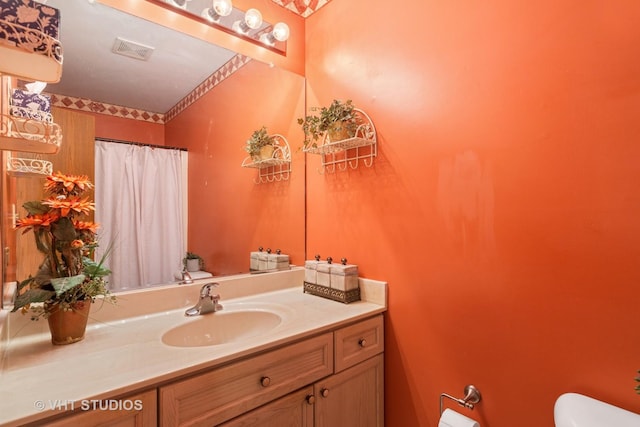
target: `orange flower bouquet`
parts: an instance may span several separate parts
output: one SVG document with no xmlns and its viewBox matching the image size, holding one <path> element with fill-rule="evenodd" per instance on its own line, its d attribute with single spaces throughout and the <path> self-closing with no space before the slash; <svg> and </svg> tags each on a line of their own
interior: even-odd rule
<svg viewBox="0 0 640 427">
<path fill-rule="evenodd" d="M 106 301 L 113 302 L 114 298 L 108 291 L 105 277 L 111 272 L 103 266 L 103 258 L 99 263 L 93 260 L 94 250 L 98 246 L 96 233 L 98 225 L 92 222 L 80 221 L 80 216 L 88 214 L 95 209 L 94 203 L 81 195 L 93 186 L 86 176 L 65 175 L 59 172 L 46 177 L 44 188 L 47 196 L 44 200 L 28 202 L 23 205 L 29 214 L 24 218 L 17 221 L 16 227 L 25 233 L 33 231 L 37 248 L 45 257 L 36 274 L 19 283 L 13 312 L 22 309 L 23 313 L 31 309 L 32 319 L 36 320 L 41 316 L 48 318 L 57 311 L 76 312 L 81 307 L 88 306 L 99 296 L 104 296 Z"/>
</svg>

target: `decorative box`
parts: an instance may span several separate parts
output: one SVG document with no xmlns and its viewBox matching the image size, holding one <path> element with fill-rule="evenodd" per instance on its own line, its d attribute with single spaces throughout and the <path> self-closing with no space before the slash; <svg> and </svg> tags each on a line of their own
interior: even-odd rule
<svg viewBox="0 0 640 427">
<path fill-rule="evenodd" d="M 281 253 L 280 249 L 277 249 L 275 254 L 268 254 L 267 259 L 267 270 L 285 270 L 290 268 L 289 260 L 289 256 Z"/>
<path fill-rule="evenodd" d="M 329 256 L 326 263 L 321 263 L 317 264 L 316 269 L 316 281 L 315 283 L 321 286 L 330 287 L 331 281 L 330 282 L 331 276 L 331 266 L 332 260 Z"/>
<path fill-rule="evenodd" d="M 258 255 L 258 270 L 260 271 L 267 270 L 268 268 L 268 258 L 269 254 L 266 252 L 260 252 Z"/>
<path fill-rule="evenodd" d="M 305 262 L 305 280 L 303 286 L 303 292 L 344 303 L 349 303 L 360 300 L 360 289 L 358 284 L 357 265 L 346 265 L 346 259 L 342 258 L 342 264 L 338 265 L 332 264 L 331 257 L 327 258 L 327 262 L 321 262 L 318 255 L 314 265 L 312 261 Z M 316 282 L 311 282 L 307 280 L 307 271 L 313 271 L 312 266 L 316 266 Z"/>
<path fill-rule="evenodd" d="M 342 258 L 341 264 L 331 264 L 330 273 L 330 287 L 334 289 L 345 291 L 349 291 L 358 288 L 358 265 L 348 264 L 346 258 Z"/>
<path fill-rule="evenodd" d="M 10 104 L 11 105 L 10 114 L 16 117 L 51 122 L 52 120 L 50 112 L 51 110 L 51 100 L 49 96 L 41 94 L 37 94 L 25 91 L 16 88 L 12 93 Z"/>
<path fill-rule="evenodd" d="M 51 82 L 59 82 L 62 71 L 62 47 L 59 41 L 59 32 L 60 14 L 58 9 L 30 0 L 1 0 L 0 5 L 0 62 L 2 66 L 3 72 L 29 80 Z"/>
<path fill-rule="evenodd" d="M 59 39 L 59 29 L 60 15 L 59 10 L 47 5 L 31 0 L 3 0 L 0 12 L 0 20 L 4 21 L 2 25 L 13 25 L 41 32 L 55 39 Z M 19 35 L 12 32 L 8 32 L 2 36 L 11 42 L 20 43 Z"/>
<path fill-rule="evenodd" d="M 251 252 L 250 253 L 250 271 L 257 271 L 258 269 L 258 252 L 253 251 Z"/>
<path fill-rule="evenodd" d="M 258 247 L 258 251 L 254 251 L 250 252 L 250 271 L 255 271 L 259 270 L 259 257 L 260 255 L 263 251 L 263 247 Z"/>
<path fill-rule="evenodd" d="M 317 282 L 317 265 L 326 263 L 326 261 L 320 261 L 320 255 L 316 255 L 314 260 L 309 260 L 305 261 L 305 282 L 316 284 Z"/>
</svg>

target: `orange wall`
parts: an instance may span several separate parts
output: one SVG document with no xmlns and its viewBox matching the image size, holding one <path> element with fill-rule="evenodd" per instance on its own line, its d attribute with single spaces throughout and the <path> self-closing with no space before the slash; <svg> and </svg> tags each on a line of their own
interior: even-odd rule
<svg viewBox="0 0 640 427">
<path fill-rule="evenodd" d="M 629 0 L 610 2 L 555 1 L 519 2 L 508 0 L 477 2 L 411 0 L 385 10 L 388 3 L 363 0 L 335 0 L 306 20 L 306 48 L 307 106 L 328 105 L 333 98 L 352 99 L 373 118 L 379 134 L 379 156 L 372 168 L 324 175 L 317 174 L 318 157 L 307 156 L 307 252 L 346 258 L 360 266 L 362 276 L 388 281 L 390 298 L 386 327 L 386 426 L 437 426 L 439 394 L 443 392 L 460 396 L 466 383 L 474 383 L 484 396 L 476 411 L 459 410 L 479 420 L 483 427 L 552 426 L 554 401 L 562 392 L 579 391 L 640 413 L 640 398 L 633 390 L 640 359 L 638 301 L 640 277 L 640 165 L 640 29 L 640 2 Z"/>
<path fill-rule="evenodd" d="M 87 113 L 95 116 L 96 124 L 96 137 L 158 145 L 164 145 L 164 125 L 137 120 L 122 118 L 101 114 Z"/>
<path fill-rule="evenodd" d="M 304 263 L 304 156 L 296 149 L 304 137 L 295 119 L 304 115 L 304 79 L 298 75 L 254 61 L 250 61 L 172 120 L 166 123 L 166 145 L 185 147 L 189 152 L 189 185 L 188 250 L 203 256 L 206 270 L 216 275 L 249 272 L 250 253 L 260 246 L 280 249 L 291 256 L 291 261 L 299 265 Z M 289 180 L 255 185 L 256 169 L 242 168 L 243 159 L 249 155 L 244 149 L 246 139 L 264 124 L 269 132 L 282 134 L 289 140 L 292 150 L 292 171 Z"/>
</svg>

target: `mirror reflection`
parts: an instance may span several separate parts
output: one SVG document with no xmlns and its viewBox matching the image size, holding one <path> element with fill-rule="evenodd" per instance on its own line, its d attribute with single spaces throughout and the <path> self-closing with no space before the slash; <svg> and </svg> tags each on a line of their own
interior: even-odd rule
<svg viewBox="0 0 640 427">
<path fill-rule="evenodd" d="M 172 8 L 175 12 L 187 14 L 193 19 L 200 21 L 223 31 L 234 34 L 235 36 L 280 53 L 286 53 L 286 42 L 289 38 L 290 32 L 288 25 L 282 21 L 272 24 L 264 20 L 262 14 L 259 9 L 251 8 L 244 11 L 234 7 L 231 0 L 146 0 L 150 2 L 166 8 Z"/>
<path fill-rule="evenodd" d="M 301 264 L 304 259 L 304 158 L 295 147 L 302 134 L 295 122 L 304 112 L 304 79 L 298 75 L 234 53 L 130 15 L 115 11 L 103 5 L 82 0 L 74 1 L 50 0 L 48 4 L 60 9 L 62 18 L 61 37 L 65 52 L 62 81 L 45 89 L 52 96 L 54 120 L 62 126 L 64 138 L 61 151 L 54 155 L 31 155 L 52 160 L 54 171 L 87 175 L 95 182 L 95 138 L 129 141 L 187 149 L 188 179 L 186 224 L 187 246 L 182 250 L 197 253 L 204 261 L 204 269 L 215 275 L 223 275 L 249 272 L 250 253 L 260 246 L 278 249 L 291 256 L 291 263 Z M 292 144 L 292 168 L 289 180 L 258 185 L 254 184 L 255 170 L 239 167 L 247 154 L 244 150 L 245 142 L 254 131 L 262 126 L 289 139 Z M 15 269 L 15 276 L 6 280 L 19 280 L 35 272 L 40 261 L 31 239 L 17 237 L 15 256 L 8 258 Z M 42 177 L 7 177 L 15 191 L 15 204 L 18 210 L 23 202 L 41 197 Z M 148 63 L 138 59 L 116 56 L 112 51 L 115 39 L 119 37 L 155 48 Z M 111 29 L 110 38 L 100 41 L 97 28 Z M 133 28 L 149 37 L 143 40 L 126 31 Z M 176 271 L 183 265 L 180 258 L 176 263 Z M 106 20 L 114 14 L 114 22 Z M 74 28 L 74 19 L 80 28 Z"/>
</svg>

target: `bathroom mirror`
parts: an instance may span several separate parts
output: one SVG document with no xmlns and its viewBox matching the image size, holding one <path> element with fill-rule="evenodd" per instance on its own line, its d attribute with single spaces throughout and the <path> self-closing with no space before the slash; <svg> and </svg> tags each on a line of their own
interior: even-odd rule
<svg viewBox="0 0 640 427">
<path fill-rule="evenodd" d="M 304 77 L 253 59 L 227 75 L 225 79 L 192 106 L 197 111 L 184 116 L 180 114 L 165 123 L 165 145 L 188 148 L 189 154 L 189 200 L 208 200 L 216 203 L 191 205 L 188 227 L 189 251 L 199 252 L 208 262 L 205 267 L 217 276 L 249 272 L 249 254 L 260 246 L 278 248 L 290 254 L 295 264 L 304 261 L 304 157 L 295 150 L 298 128 L 295 119 L 304 115 Z M 194 58 L 180 54 L 186 50 L 183 34 L 154 24 L 156 29 L 146 31 L 156 35 L 162 46 L 183 46 L 182 52 L 174 52 L 175 65 L 156 67 L 165 72 L 164 77 L 132 78 L 136 89 L 147 89 L 146 93 L 130 89 L 116 90 L 124 76 L 141 75 L 131 71 L 140 65 L 138 60 L 129 60 L 130 67 L 120 64 L 117 72 L 106 71 L 87 58 L 73 58 L 73 49 L 63 44 L 65 51 L 62 82 L 58 85 L 50 85 L 45 92 L 92 99 L 101 102 L 159 112 L 186 95 L 236 53 L 215 47 L 222 55 L 220 59 L 205 51 L 201 40 L 185 36 L 199 46 L 200 58 L 197 66 Z M 293 158 L 290 178 L 285 181 L 258 185 L 254 183 L 255 170 L 241 168 L 242 161 L 247 154 L 243 148 L 245 140 L 262 125 L 271 125 L 269 131 L 287 136 L 291 141 Z M 61 34 L 69 33 L 69 26 L 65 28 L 65 17 L 70 9 L 79 10 L 107 6 L 85 0 L 50 0 L 49 4 L 60 9 L 62 18 Z M 84 20 L 84 33 L 72 35 L 73 42 L 95 43 L 90 36 L 92 24 L 88 18 Z M 118 19 L 135 29 L 151 24 L 128 14 Z M 40 178 L 12 178 L 35 186 L 43 185 Z M 24 213 L 20 207 L 25 200 L 18 193 L 15 205 L 21 218 Z M 118 93 L 125 94 L 120 100 L 105 95 Z M 194 72 L 201 65 L 209 65 L 209 70 Z M 9 257 L 8 263 L 15 263 L 16 257 Z M 74 63 L 84 64 L 84 68 L 77 68 Z M 171 93 L 172 98 L 157 96 Z M 54 160 L 54 171 L 59 170 Z"/>
<path fill-rule="evenodd" d="M 289 35 L 289 27 L 282 22 L 271 23 L 263 19 L 261 12 L 257 9 L 251 8 L 245 11 L 233 6 L 231 0 L 145 0 L 178 13 L 186 15 L 192 19 L 233 35 L 237 37 L 278 53 L 284 54 L 286 50 L 286 41 Z"/>
</svg>

